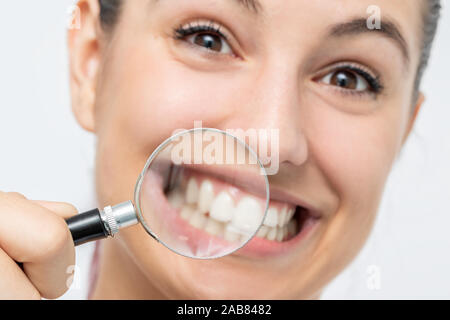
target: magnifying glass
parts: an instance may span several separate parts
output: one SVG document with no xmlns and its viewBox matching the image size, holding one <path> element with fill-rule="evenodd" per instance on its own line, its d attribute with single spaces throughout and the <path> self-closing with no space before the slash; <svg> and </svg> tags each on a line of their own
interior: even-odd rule
<svg viewBox="0 0 450 320">
<path fill-rule="evenodd" d="M 108 206 L 101 210 L 97 209 L 76 215 L 66 221 L 71 232 L 75 245 L 114 236 L 121 229 L 140 224 L 151 237 L 172 251 L 183 256 L 199 259 L 219 258 L 232 253 L 241 248 L 254 237 L 263 223 L 267 213 L 269 201 L 269 185 L 267 175 L 263 165 L 255 152 L 243 141 L 227 132 L 210 128 L 197 128 L 179 132 L 166 140 L 151 154 L 137 180 L 134 193 L 134 202 L 129 201 L 113 206 Z"/>
</svg>

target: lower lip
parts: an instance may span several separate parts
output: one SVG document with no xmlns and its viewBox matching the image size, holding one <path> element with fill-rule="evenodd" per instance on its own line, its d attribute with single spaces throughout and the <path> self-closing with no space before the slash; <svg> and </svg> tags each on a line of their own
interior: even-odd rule
<svg viewBox="0 0 450 320">
<path fill-rule="evenodd" d="M 260 258 L 285 254 L 291 251 L 296 247 L 307 237 L 312 233 L 318 223 L 319 219 L 308 217 L 304 222 L 301 230 L 296 236 L 287 241 L 280 242 L 272 241 L 262 238 L 254 237 L 242 247 L 242 243 L 232 243 L 218 237 L 212 235 L 203 230 L 194 227 L 180 217 L 179 210 L 172 207 L 169 203 L 163 191 L 162 181 L 161 177 L 155 174 L 148 174 L 143 186 L 146 190 L 141 193 L 145 198 L 153 204 L 154 209 L 164 213 L 164 219 L 159 219 L 152 217 L 146 220 L 146 224 L 158 237 L 161 242 L 174 251 L 183 255 L 198 258 L 211 258 L 223 256 L 234 251 L 234 255 L 240 256 Z M 203 254 L 208 250 L 202 246 L 206 245 L 210 248 L 217 248 L 217 250 Z M 180 244 L 188 247 L 188 249 L 181 249 Z M 164 223 L 164 227 L 160 226 Z"/>
</svg>

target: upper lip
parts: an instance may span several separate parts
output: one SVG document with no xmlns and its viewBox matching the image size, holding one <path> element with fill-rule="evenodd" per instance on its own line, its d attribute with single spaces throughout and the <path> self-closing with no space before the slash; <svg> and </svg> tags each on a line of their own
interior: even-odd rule
<svg viewBox="0 0 450 320">
<path fill-rule="evenodd" d="M 262 198 L 266 198 L 266 192 L 264 184 L 256 181 L 262 179 L 261 175 L 245 170 L 238 169 L 232 170 L 228 167 L 224 166 L 183 164 L 182 166 L 190 169 L 209 174 L 222 180 L 228 181 L 232 178 L 232 184 L 238 187 L 244 187 L 249 186 L 252 188 L 251 193 Z M 305 208 L 310 216 L 317 219 L 321 218 L 322 215 L 319 209 L 316 208 L 301 197 L 292 194 L 277 186 L 270 185 L 270 199 L 276 201 L 284 202 Z M 236 172 L 233 175 L 232 172 Z"/>
</svg>

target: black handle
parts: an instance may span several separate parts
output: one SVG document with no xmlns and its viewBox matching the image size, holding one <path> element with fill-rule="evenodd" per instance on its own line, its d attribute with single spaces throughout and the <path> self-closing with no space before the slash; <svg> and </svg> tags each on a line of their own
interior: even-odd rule
<svg viewBox="0 0 450 320">
<path fill-rule="evenodd" d="M 109 234 L 105 228 L 104 224 L 101 218 L 99 209 L 95 209 L 93 210 L 79 214 L 66 220 L 66 222 L 71 232 L 73 239 L 75 245 L 77 246 L 88 242 L 106 238 Z"/>
</svg>

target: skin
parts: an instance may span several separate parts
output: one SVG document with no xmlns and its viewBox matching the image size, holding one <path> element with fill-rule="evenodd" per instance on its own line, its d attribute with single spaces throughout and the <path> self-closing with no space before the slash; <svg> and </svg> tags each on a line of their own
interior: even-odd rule
<svg viewBox="0 0 450 320">
<path fill-rule="evenodd" d="M 177 128 L 192 128 L 195 120 L 203 120 L 203 127 L 228 128 L 280 128 L 280 171 L 270 178 L 271 187 L 278 188 L 307 201 L 320 210 L 322 217 L 313 235 L 286 254 L 265 259 L 230 256 L 219 260 L 198 261 L 178 256 L 150 239 L 140 225 L 124 230 L 115 239 L 103 241 L 99 276 L 92 297 L 104 299 L 193 298 L 229 298 L 307 299 L 318 298 L 325 286 L 349 264 L 364 244 L 372 228 L 387 177 L 413 125 L 423 100 L 412 101 L 414 78 L 420 52 L 421 7 L 419 2 L 406 0 L 353 0 L 331 1 L 286 0 L 282 1 L 260 0 L 266 14 L 256 17 L 230 1 L 196 0 L 163 0 L 156 5 L 147 1 L 125 1 L 120 21 L 111 34 L 100 28 L 98 0 L 81 0 L 79 4 L 81 11 L 81 29 L 69 31 L 72 102 L 74 113 L 81 126 L 97 136 L 96 184 L 99 203 L 104 206 L 132 199 L 135 181 L 149 154 Z M 327 38 L 326 34 L 331 25 L 356 17 L 367 17 L 366 8 L 375 3 L 400 27 L 411 59 L 406 63 L 398 45 L 378 33 Z M 329 65 L 343 61 L 353 62 L 379 74 L 385 88 L 377 98 L 370 94 L 345 94 L 343 90 L 317 79 Z M 230 35 L 230 45 L 236 55 L 207 54 L 203 49 L 172 38 L 172 29 L 192 20 L 212 18 L 223 24 Z"/>
<path fill-rule="evenodd" d="M 51 299 L 56 298 L 63 294 L 71 284 L 72 279 L 68 277 L 68 267 L 75 265 L 75 251 L 72 238 L 64 220 L 77 212 L 76 208 L 69 204 L 44 201 L 35 201 L 29 200 L 19 193 L 10 193 L 0 192 L 0 267 L 2 271 L 0 278 L 0 300 L 21 299 L 37 300 L 43 298 Z M 21 267 L 17 262 L 21 263 Z"/>
</svg>

